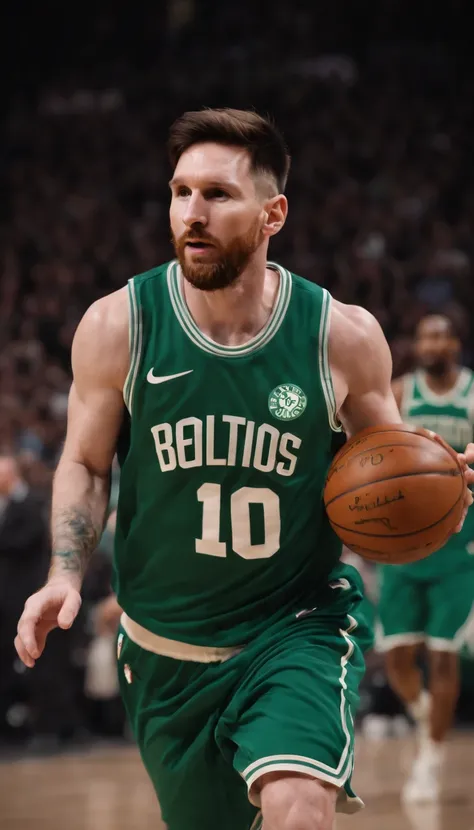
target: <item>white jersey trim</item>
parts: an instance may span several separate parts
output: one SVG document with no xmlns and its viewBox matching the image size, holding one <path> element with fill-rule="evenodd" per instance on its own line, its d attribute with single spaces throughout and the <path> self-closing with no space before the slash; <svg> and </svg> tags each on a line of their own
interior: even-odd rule
<svg viewBox="0 0 474 830">
<path fill-rule="evenodd" d="M 342 426 L 338 418 L 335 392 L 329 362 L 328 346 L 331 318 L 332 298 L 328 291 L 323 288 L 323 293 L 319 333 L 319 369 L 322 388 L 326 404 L 330 428 L 335 432 L 342 432 Z"/>
<path fill-rule="evenodd" d="M 130 361 L 129 370 L 124 384 L 123 395 L 124 401 L 131 416 L 132 413 L 133 401 L 133 395 L 136 381 L 140 365 L 143 340 L 143 328 L 142 311 L 138 304 L 135 286 L 134 278 L 128 280 L 129 322 L 129 353 Z"/>
<path fill-rule="evenodd" d="M 123 613 L 121 617 L 121 624 L 125 632 L 131 641 L 145 650 L 174 659 L 202 663 L 224 662 L 243 651 L 244 645 L 225 648 L 195 645 L 169 639 L 155 634 L 131 619 L 127 614 Z"/>
</svg>

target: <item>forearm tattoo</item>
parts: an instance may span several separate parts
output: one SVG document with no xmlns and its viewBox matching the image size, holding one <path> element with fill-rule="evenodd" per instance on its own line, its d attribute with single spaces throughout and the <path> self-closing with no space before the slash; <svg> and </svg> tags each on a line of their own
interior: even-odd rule
<svg viewBox="0 0 474 830">
<path fill-rule="evenodd" d="M 91 514 L 84 509 L 72 508 L 55 515 L 53 523 L 53 538 L 52 565 L 55 571 L 64 571 L 84 574 L 89 559 L 97 545 L 100 537 L 101 528 L 97 527 Z"/>
</svg>

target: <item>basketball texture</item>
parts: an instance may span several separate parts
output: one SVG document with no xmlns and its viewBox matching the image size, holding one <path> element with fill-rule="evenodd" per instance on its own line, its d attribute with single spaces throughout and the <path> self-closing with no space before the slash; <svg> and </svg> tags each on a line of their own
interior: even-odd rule
<svg viewBox="0 0 474 830">
<path fill-rule="evenodd" d="M 388 424 L 358 432 L 336 455 L 329 470 L 324 491 L 324 503 L 332 527 L 344 544 L 353 551 L 367 559 L 383 563 L 396 564 L 408 563 L 425 558 L 445 544 L 462 517 L 465 489 L 463 473 L 455 452 L 446 444 L 439 444 L 428 431 L 402 424 Z"/>
</svg>

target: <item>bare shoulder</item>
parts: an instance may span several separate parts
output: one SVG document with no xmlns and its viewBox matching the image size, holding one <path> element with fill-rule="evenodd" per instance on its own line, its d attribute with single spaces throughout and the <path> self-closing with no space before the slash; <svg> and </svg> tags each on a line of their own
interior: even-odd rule
<svg viewBox="0 0 474 830">
<path fill-rule="evenodd" d="M 334 301 L 331 315 L 329 335 L 329 357 L 330 369 L 339 417 L 347 434 L 354 435 L 360 430 L 375 424 L 400 422 L 400 414 L 391 388 L 392 362 L 390 350 L 380 324 L 372 314 L 363 308 L 347 305 Z"/>
<path fill-rule="evenodd" d="M 122 389 L 128 372 L 129 362 L 129 318 L 127 288 L 124 287 L 94 302 L 86 311 L 76 331 L 72 348 L 72 363 L 75 382 L 82 379 L 91 381 L 95 378 L 117 388 Z"/>
<path fill-rule="evenodd" d="M 383 332 L 376 318 L 367 310 L 359 306 L 348 305 L 333 299 L 329 335 L 329 345 L 333 356 L 336 360 L 340 359 L 345 362 L 350 362 L 360 360 L 361 355 L 376 357 L 379 348 L 388 348 Z"/>
<path fill-rule="evenodd" d="M 124 331 L 128 331 L 128 310 L 127 287 L 122 288 L 95 301 L 87 310 L 84 315 L 80 324 L 79 328 L 96 329 L 94 333 L 100 336 L 102 330 L 105 337 L 119 333 Z"/>
<path fill-rule="evenodd" d="M 368 390 L 379 389 L 389 390 L 392 370 L 391 353 L 380 325 L 372 314 L 361 307 L 349 305 L 333 300 L 330 323 L 328 346 L 330 368 L 337 405 L 340 409 L 348 395 L 359 395 Z"/>
</svg>

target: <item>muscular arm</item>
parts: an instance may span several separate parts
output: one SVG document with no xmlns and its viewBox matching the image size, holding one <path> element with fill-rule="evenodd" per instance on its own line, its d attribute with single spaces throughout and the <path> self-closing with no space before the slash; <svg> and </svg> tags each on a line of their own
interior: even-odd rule
<svg viewBox="0 0 474 830">
<path fill-rule="evenodd" d="M 79 588 L 89 557 L 97 545 L 102 532 L 109 495 L 110 472 L 123 413 L 122 390 L 128 368 L 128 313 L 126 295 L 124 289 L 95 303 L 86 313 L 77 330 L 72 349 L 73 382 L 69 399 L 67 434 L 64 449 L 54 478 L 52 506 L 52 558 L 49 581 L 65 578 Z"/>
<path fill-rule="evenodd" d="M 348 437 L 365 428 L 386 423 L 401 423 L 401 417 L 391 386 L 392 362 L 389 348 L 380 326 L 373 316 L 364 309 L 335 302 L 332 311 L 329 344 L 329 356 L 335 391 L 339 417 Z"/>
</svg>

